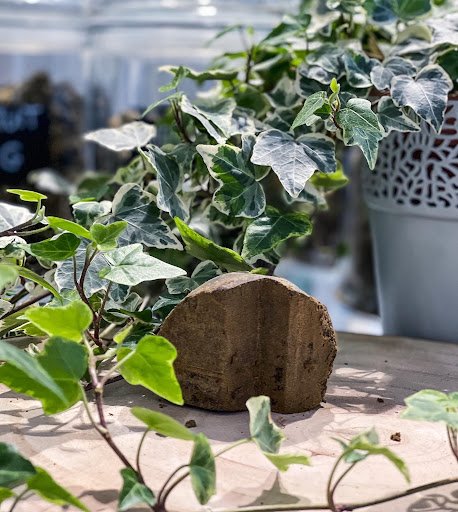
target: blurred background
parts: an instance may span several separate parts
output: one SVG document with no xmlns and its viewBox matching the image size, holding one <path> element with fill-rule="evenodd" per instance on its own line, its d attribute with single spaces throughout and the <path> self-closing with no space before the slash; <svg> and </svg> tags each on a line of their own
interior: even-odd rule
<svg viewBox="0 0 458 512">
<path fill-rule="evenodd" d="M 207 42 L 225 26 L 237 23 L 252 25 L 259 39 L 286 13 L 297 9 L 298 0 L 0 0 L 0 200 L 6 200 L 5 188 L 34 188 L 50 196 L 49 207 L 57 211 L 67 205 L 67 196 L 86 170 L 104 173 L 113 172 L 118 164 L 115 154 L 83 144 L 82 133 L 109 125 L 113 127 L 138 118 L 147 106 L 159 98 L 158 88 L 169 81 L 170 76 L 157 70 L 164 64 L 186 65 L 201 71 L 220 53 L 243 47 L 237 31 L 208 46 Z M 358 152 L 349 151 L 344 162 L 346 174 L 350 177 L 350 185 L 336 193 L 327 212 L 320 213 L 315 222 L 314 234 L 303 244 L 292 248 L 277 270 L 277 274 L 287 278 L 326 304 L 337 330 L 381 334 L 381 325 L 377 313 L 367 215 L 361 197 L 359 174 L 361 165 Z M 185 92 L 194 95 L 193 84 L 186 81 Z"/>
</svg>

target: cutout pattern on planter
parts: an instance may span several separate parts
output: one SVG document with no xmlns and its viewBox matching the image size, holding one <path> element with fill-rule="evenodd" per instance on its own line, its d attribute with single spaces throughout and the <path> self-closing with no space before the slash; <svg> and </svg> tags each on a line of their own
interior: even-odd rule
<svg viewBox="0 0 458 512">
<path fill-rule="evenodd" d="M 436 134 L 430 126 L 423 122 L 421 124 L 421 131 L 406 133 L 395 132 L 381 142 L 376 170 L 365 172 L 365 196 L 368 204 L 377 208 L 403 211 L 407 208 L 411 214 L 427 211 L 429 215 L 433 215 L 433 209 L 441 216 L 456 216 L 458 208 L 458 100 L 452 100 L 447 108 L 444 125 L 440 134 Z"/>
</svg>

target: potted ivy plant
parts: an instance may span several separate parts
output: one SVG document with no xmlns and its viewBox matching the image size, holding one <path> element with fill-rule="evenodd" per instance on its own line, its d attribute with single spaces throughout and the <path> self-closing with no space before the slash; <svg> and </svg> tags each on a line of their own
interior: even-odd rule
<svg viewBox="0 0 458 512">
<path fill-rule="evenodd" d="M 371 171 L 364 173 L 366 202 L 369 206 L 374 248 L 379 303 L 385 333 L 457 342 L 458 325 L 455 313 L 458 302 L 455 280 L 449 278 L 454 274 L 454 255 L 456 251 L 457 205 L 456 179 L 457 175 L 457 104 L 454 94 L 458 85 L 457 50 L 458 17 L 456 13 L 438 12 L 431 16 L 432 7 L 428 0 L 412 4 L 396 2 L 337 2 L 335 6 L 340 15 L 325 32 L 315 32 L 309 40 L 316 42 L 316 47 L 307 52 L 304 63 L 298 67 L 297 83 L 306 98 L 304 106 L 292 125 L 293 129 L 304 124 L 312 129 L 334 134 L 335 138 L 348 146 L 359 146 Z M 331 96 L 317 89 L 324 88 L 328 83 L 332 91 Z"/>
<path fill-rule="evenodd" d="M 421 8 L 399 3 L 366 5 L 375 24 L 357 21 L 364 8 L 353 1 L 333 2 L 325 21 L 304 11 L 286 19 L 260 42 L 248 42 L 244 51 L 226 54 L 206 72 L 183 67 L 169 68 L 173 79 L 165 89 L 168 108 L 164 122 L 169 131 L 166 145 L 154 144 L 155 126 L 138 121 L 114 130 L 96 131 L 87 137 L 116 151 L 137 150 L 139 154 L 112 176 L 86 176 L 70 199 L 73 220 L 47 215 L 44 194 L 23 190 L 9 190 L 33 208 L 0 204 L 0 383 L 39 401 L 45 414 L 57 414 L 81 402 L 93 427 L 123 466 L 118 505 L 120 512 L 141 504 L 156 512 L 167 512 L 169 495 L 184 478 L 190 477 L 198 501 L 205 505 L 216 491 L 216 457 L 205 434 L 196 434 L 159 411 L 136 407 L 131 411 L 145 427 L 135 455 L 120 450 L 104 410 L 104 391 L 118 377 L 133 385 L 139 385 L 176 404 L 183 404 L 181 389 L 174 373 L 175 347 L 157 333 L 165 316 L 193 289 L 224 271 L 273 273 L 283 242 L 310 233 L 312 211 L 325 205 L 325 193 L 347 183 L 337 159 L 344 145 L 359 145 L 370 167 L 375 167 L 378 146 L 392 128 L 418 130 L 417 115 L 430 121 L 423 108 L 385 94 L 369 99 L 376 77 L 406 76 L 383 60 L 382 48 L 391 47 L 392 35 L 377 25 L 377 18 L 391 11 L 408 19 L 423 13 Z M 88 510 L 83 502 L 57 483 L 45 468 L 38 467 L 6 443 L 0 443 L 0 500 L 10 500 L 10 511 L 34 492 L 49 502 Z M 325 502 L 314 507 L 332 511 L 362 508 L 449 483 L 457 479 L 430 483 L 368 503 L 338 504 L 334 495 L 342 479 L 358 464 L 373 454 L 387 457 L 408 481 L 408 467 L 395 453 L 381 445 L 373 429 L 341 443 L 342 451 L 329 477 Z M 293 464 L 309 464 L 309 456 L 279 452 L 283 434 L 271 420 L 269 398 L 261 396 L 249 399 L 250 435 L 223 450 L 254 441 L 268 460 L 281 471 Z M 190 461 L 173 472 L 165 483 L 150 482 L 141 465 L 142 442 L 151 430 L 193 444 Z M 452 455 L 457 458 L 457 395 L 428 390 L 408 398 L 407 418 L 445 423 Z M 178 89 L 183 79 L 218 82 L 207 98 L 191 100 Z M 450 88 L 449 78 L 438 64 L 431 64 L 435 72 L 434 91 Z M 415 82 L 420 81 L 422 57 L 415 61 Z M 277 509 L 300 510 L 304 505 L 287 503 Z"/>
</svg>

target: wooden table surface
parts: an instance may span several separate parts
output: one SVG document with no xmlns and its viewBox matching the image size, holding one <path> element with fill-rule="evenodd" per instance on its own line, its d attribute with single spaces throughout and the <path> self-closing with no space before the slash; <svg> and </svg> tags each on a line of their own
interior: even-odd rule
<svg viewBox="0 0 458 512">
<path fill-rule="evenodd" d="M 293 466 L 287 473 L 278 474 L 270 463 L 251 445 L 243 445 L 218 459 L 218 493 L 209 504 L 212 508 L 284 503 L 323 503 L 326 482 L 332 465 L 340 450 L 333 437 L 347 439 L 374 426 L 385 444 L 406 460 L 411 472 L 413 486 L 439 479 L 458 476 L 458 466 L 449 453 L 444 427 L 438 424 L 420 423 L 400 419 L 404 398 L 419 389 L 432 388 L 447 391 L 458 390 L 458 345 L 403 339 L 347 334 L 340 334 L 338 355 L 325 401 L 320 408 L 306 413 L 289 415 L 273 414 L 287 438 L 283 446 L 284 451 L 313 455 L 312 467 Z M 61 484 L 66 485 L 85 502 L 92 512 L 115 511 L 117 493 L 121 486 L 118 460 L 90 426 L 81 405 L 54 417 L 44 417 L 38 403 L 5 390 L 0 395 L 0 440 L 16 444 L 20 451 L 48 470 Z M 204 432 L 217 449 L 248 435 L 248 413 L 211 413 L 197 409 L 164 404 L 143 389 L 120 382 L 108 386 L 106 394 L 107 414 L 115 440 L 132 458 L 143 430 L 142 425 L 129 413 L 129 407 L 137 405 L 160 410 L 183 422 L 192 419 L 198 424 L 195 430 Z M 341 486 L 336 501 L 345 503 L 370 499 L 408 488 L 395 468 L 379 456 L 361 463 Z M 155 490 L 175 468 L 189 460 L 191 443 L 164 438 L 151 433 L 146 440 L 142 459 L 145 478 Z M 368 509 L 374 512 L 458 511 L 458 484 Z M 189 482 L 185 481 L 175 491 L 169 504 L 174 512 L 190 512 L 202 509 L 193 497 Z M 18 506 L 15 511 L 56 511 L 61 509 L 33 499 Z M 390 440 L 391 435 L 400 432 L 401 442 Z M 430 494 L 436 495 L 427 504 L 423 497 Z"/>
</svg>

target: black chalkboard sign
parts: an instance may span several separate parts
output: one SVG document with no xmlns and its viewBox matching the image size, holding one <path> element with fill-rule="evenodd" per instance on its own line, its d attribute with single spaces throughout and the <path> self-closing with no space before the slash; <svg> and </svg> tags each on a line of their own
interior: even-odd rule
<svg viewBox="0 0 458 512">
<path fill-rule="evenodd" d="M 24 183 L 26 175 L 32 170 L 50 166 L 50 153 L 49 149 L 50 121 L 46 106 L 39 104 L 4 105 L 0 104 L 0 184 L 17 185 Z"/>
</svg>

